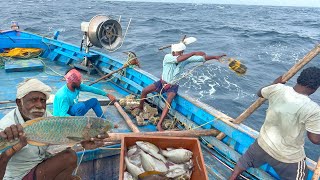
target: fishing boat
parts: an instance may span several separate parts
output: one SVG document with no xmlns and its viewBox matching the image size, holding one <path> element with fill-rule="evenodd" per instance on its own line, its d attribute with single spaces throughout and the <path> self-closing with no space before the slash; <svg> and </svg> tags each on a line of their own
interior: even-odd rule
<svg viewBox="0 0 320 180">
<path fill-rule="evenodd" d="M 98 82 L 92 85 L 104 90 L 114 95 L 118 100 L 132 94 L 139 95 L 143 88 L 160 79 L 138 67 L 126 68 L 122 67 L 127 64 L 125 59 L 116 59 L 104 53 L 89 49 L 86 43 L 84 48 L 67 43 L 60 40 L 58 31 L 51 37 L 44 37 L 33 33 L 16 30 L 0 31 L 0 51 L 6 54 L 6 50 L 16 48 L 40 48 L 41 52 L 35 57 L 31 58 L 26 58 L 31 53 L 26 53 L 23 57 L 28 59 L 16 59 L 1 57 L 3 67 L 0 71 L 0 82 L 2 85 L 2 89 L 0 93 L 0 119 L 15 106 L 16 85 L 25 78 L 34 77 L 44 82 L 52 87 L 54 93 L 65 84 L 63 77 L 66 70 L 73 66 L 81 70 L 84 77 L 84 83 L 88 84 L 101 77 L 120 69 L 123 70 L 112 74 L 110 78 Z M 207 104 L 200 102 L 189 96 L 184 96 L 178 93 L 173 102 L 170 110 L 169 115 L 177 120 L 179 129 L 183 130 L 193 126 L 199 129 L 214 129 L 225 134 L 222 136 L 203 136 L 199 137 L 206 168 L 209 179 L 226 179 L 230 176 L 235 165 L 239 158 L 255 140 L 258 136 L 258 132 L 243 124 L 236 124 L 232 122 L 234 119 L 219 111 Z M 77 153 L 80 163 L 77 173 L 83 179 L 119 179 L 119 174 L 120 144 L 115 144 L 98 149 L 81 151 Z M 83 93 L 79 101 L 93 97 L 97 98 L 106 110 L 106 115 L 108 119 L 120 126 L 112 132 L 126 133 L 130 133 L 131 130 L 115 106 L 110 105 L 108 99 L 102 96 Z M 104 37 L 99 37 L 100 31 L 93 31 L 97 34 L 89 40 L 98 42 L 97 45 L 102 45 L 112 49 L 115 42 L 119 40 L 108 36 L 110 25 L 109 19 L 99 18 L 92 19 L 89 24 L 83 24 L 87 28 L 93 28 L 106 30 Z M 271 166 L 266 164 L 259 168 L 252 168 L 241 175 L 240 179 L 280 179 Z M 160 110 L 166 105 L 161 96 L 155 96 L 147 102 Z M 307 158 L 308 176 L 309 180 L 312 176 L 317 164 L 312 160 Z M 150 124 L 143 126 L 138 126 L 139 131 L 144 132 L 151 132 L 156 131 L 156 127 Z M 52 101 L 49 100 L 47 109 L 52 112 Z M 100 23 L 109 22 L 97 28 L 96 24 Z M 85 65 L 90 61 L 91 67 Z M 112 45 L 108 40 L 112 41 Z M 111 23 L 117 23 L 113 21 Z"/>
</svg>

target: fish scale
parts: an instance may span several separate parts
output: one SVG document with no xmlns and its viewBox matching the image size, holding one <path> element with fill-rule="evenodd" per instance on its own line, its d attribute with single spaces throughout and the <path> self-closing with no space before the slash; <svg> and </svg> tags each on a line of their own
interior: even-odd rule
<svg viewBox="0 0 320 180">
<path fill-rule="evenodd" d="M 53 144 L 57 145 L 66 144 L 74 144 L 82 140 L 86 140 L 92 137 L 94 137 L 100 134 L 106 133 L 113 127 L 111 122 L 97 117 L 70 116 L 72 117 L 47 117 L 30 120 L 23 124 L 24 130 L 29 144 L 40 146 Z M 17 143 L 17 141 L 9 143 L 0 137 L 0 150 Z"/>
</svg>

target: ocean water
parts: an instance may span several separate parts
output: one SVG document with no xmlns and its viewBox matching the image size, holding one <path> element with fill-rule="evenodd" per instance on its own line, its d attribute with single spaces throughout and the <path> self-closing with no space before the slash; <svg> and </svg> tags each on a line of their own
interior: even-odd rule
<svg viewBox="0 0 320 180">
<path fill-rule="evenodd" d="M 21 28 L 24 30 L 51 37 L 56 29 L 60 31 L 60 39 L 73 44 L 80 45 L 82 34 L 80 30 L 80 22 L 89 20 L 96 14 L 112 15 L 116 20 L 120 18 L 124 33 L 131 17 L 130 25 L 123 45 L 119 51 L 109 54 L 120 59 L 126 58 L 121 52 L 129 50 L 136 52 L 142 64 L 142 68 L 160 78 L 161 74 L 163 56 L 171 50 L 158 51 L 158 48 L 179 41 L 183 35 L 196 37 L 198 41 L 188 46 L 186 52 L 195 51 L 202 51 L 212 55 L 218 55 L 224 53 L 239 60 L 249 68 L 245 76 L 238 76 L 228 68 L 227 64 L 211 61 L 191 71 L 195 65 L 190 65 L 186 69 L 188 76 L 180 81 L 179 93 L 189 95 L 213 107 L 234 118 L 239 115 L 257 99 L 256 93 L 261 87 L 272 83 L 274 79 L 285 73 L 290 68 L 319 42 L 320 38 L 320 8 L 286 7 L 194 4 L 154 3 L 130 2 L 115 2 L 102 0 L 82 1 L 77 2 L 64 0 L 18 0 L 14 1 L 0 1 L 0 29 L 8 29 L 12 20 L 18 21 Z M 264 120 L 267 103 L 262 106 L 243 123 L 258 131 Z M 306 139 L 306 150 L 307 156 L 316 161 L 320 154 L 320 148 Z M 306 66 L 319 66 L 320 55 Z M 316 102 L 320 104 L 320 91 L 310 97 Z M 287 85 L 295 85 L 297 75 L 289 81 Z M 107 51 L 98 49 L 103 52 Z"/>
</svg>

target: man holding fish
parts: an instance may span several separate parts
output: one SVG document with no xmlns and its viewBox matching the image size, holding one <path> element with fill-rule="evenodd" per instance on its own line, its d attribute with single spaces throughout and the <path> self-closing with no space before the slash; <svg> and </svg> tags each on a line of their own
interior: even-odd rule
<svg viewBox="0 0 320 180">
<path fill-rule="evenodd" d="M 171 45 L 171 53 L 166 55 L 165 56 L 163 62 L 163 67 L 162 78 L 158 81 L 148 86 L 142 90 L 140 104 L 137 108 L 141 111 L 143 110 L 143 105 L 148 94 L 155 91 L 159 93 L 167 93 L 166 105 L 163 110 L 159 121 L 156 128 L 160 131 L 164 131 L 161 125 L 167 114 L 170 108 L 172 101 L 177 94 L 179 85 L 177 83 L 177 79 L 183 69 L 188 63 L 197 62 L 203 62 L 214 59 L 218 60 L 222 57 L 227 55 L 224 54 L 219 56 L 210 56 L 205 53 L 200 51 L 198 52 L 194 52 L 183 54 L 185 49 L 186 49 L 186 45 L 182 42 Z"/>
<path fill-rule="evenodd" d="M 17 86 L 17 90 L 16 101 L 17 107 L 3 117 L 0 121 L 0 140 L 4 141 L 13 142 L 20 140 L 19 142 L 8 149 L 0 155 L 0 179 L 4 178 L 5 179 L 39 179 L 37 180 L 46 179 L 73 179 L 72 173 L 77 165 L 77 157 L 75 151 L 69 148 L 57 154 L 50 158 L 46 159 L 46 151 L 49 146 L 34 146 L 27 143 L 22 125 L 30 120 L 41 117 L 47 117 L 52 115 L 46 111 L 46 100 L 50 97 L 51 88 L 37 79 L 27 79 Z M 92 143 L 83 142 L 83 144 L 92 147 Z"/>
<path fill-rule="evenodd" d="M 112 95 L 107 93 L 97 88 L 82 84 L 82 76 L 79 71 L 75 69 L 71 69 L 66 73 L 65 77 L 67 84 L 58 90 L 55 96 L 53 104 L 54 109 L 53 116 L 82 116 L 86 114 L 91 108 L 99 118 L 105 118 L 102 109 L 99 102 L 96 98 L 92 98 L 84 102 L 78 102 L 79 93 L 82 91 L 90 92 L 108 97 L 110 101 L 114 101 L 117 99 Z"/>
</svg>

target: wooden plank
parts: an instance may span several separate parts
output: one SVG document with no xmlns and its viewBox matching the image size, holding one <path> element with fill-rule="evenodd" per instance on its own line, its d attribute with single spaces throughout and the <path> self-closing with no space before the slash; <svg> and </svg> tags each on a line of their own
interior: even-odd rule
<svg viewBox="0 0 320 180">
<path fill-rule="evenodd" d="M 15 72 L 30 71 L 39 70 L 43 70 L 44 66 L 41 62 L 40 60 L 14 60 L 10 61 L 6 61 L 5 64 L 5 71 L 8 72 Z"/>
</svg>

